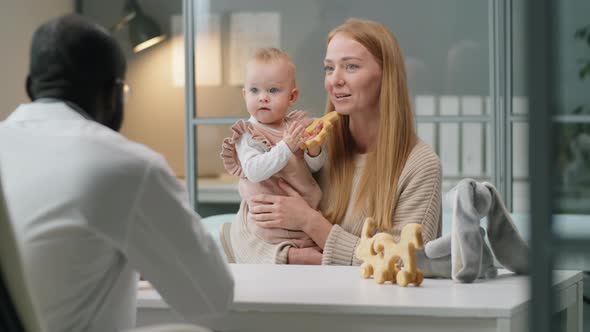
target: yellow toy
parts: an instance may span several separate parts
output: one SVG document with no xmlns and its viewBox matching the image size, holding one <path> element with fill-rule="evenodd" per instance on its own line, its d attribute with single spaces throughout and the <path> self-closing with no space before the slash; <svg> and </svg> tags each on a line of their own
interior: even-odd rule
<svg viewBox="0 0 590 332">
<path fill-rule="evenodd" d="M 301 144 L 300 149 L 313 148 L 322 144 L 328 136 L 332 129 L 334 125 L 340 118 L 339 114 L 333 110 L 322 117 L 314 119 L 312 122 L 305 130 L 306 133 L 312 133 L 322 120 L 323 124 L 323 128 L 313 139 L 308 140 Z"/>
<path fill-rule="evenodd" d="M 360 242 L 355 252 L 356 257 L 364 261 L 361 267 L 361 274 L 364 278 L 368 278 L 373 275 L 377 283 L 381 284 L 386 281 L 397 282 L 400 286 L 404 287 L 411 283 L 418 287 L 424 279 L 422 271 L 417 268 L 416 264 L 415 249 L 423 248 L 423 243 L 421 233 L 421 225 L 417 224 L 408 224 L 402 230 L 401 237 L 399 243 L 395 243 L 391 234 L 385 233 L 380 233 L 374 234 L 376 230 L 376 222 L 371 218 L 366 218 L 363 227 Z M 399 261 L 403 262 L 403 268 L 400 266 Z"/>
</svg>

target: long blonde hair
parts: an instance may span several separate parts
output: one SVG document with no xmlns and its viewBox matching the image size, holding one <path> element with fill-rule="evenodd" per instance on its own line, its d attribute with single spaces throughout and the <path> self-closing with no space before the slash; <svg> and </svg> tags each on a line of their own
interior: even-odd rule
<svg viewBox="0 0 590 332">
<path fill-rule="evenodd" d="M 344 116 L 336 125 L 328 140 L 329 168 L 328 179 L 331 190 L 325 190 L 329 198 L 325 200 L 324 214 L 333 223 L 339 223 L 343 219 L 349 204 L 353 204 L 355 217 L 365 216 L 374 218 L 382 231 L 390 230 L 393 226 L 393 217 L 397 202 L 397 188 L 402 170 L 417 139 L 416 135 L 414 115 L 412 111 L 403 56 L 397 40 L 390 30 L 381 24 L 373 21 L 351 18 L 330 32 L 327 43 L 337 34 L 344 34 L 363 45 L 374 56 L 382 71 L 382 77 L 379 106 L 380 108 L 378 134 L 375 147 L 368 153 L 366 163 L 359 183 L 356 197 L 351 202 L 352 182 L 355 169 L 354 161 L 355 145 L 349 129 L 349 116 Z M 326 109 L 326 113 L 335 111 L 328 95 Z"/>
</svg>

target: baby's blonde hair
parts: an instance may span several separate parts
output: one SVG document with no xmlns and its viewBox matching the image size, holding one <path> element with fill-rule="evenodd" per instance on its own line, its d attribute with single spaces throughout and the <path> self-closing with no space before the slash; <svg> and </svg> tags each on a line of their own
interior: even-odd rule
<svg viewBox="0 0 590 332">
<path fill-rule="evenodd" d="M 258 48 L 250 62 L 257 62 L 266 64 L 271 63 L 275 63 L 282 62 L 287 65 L 288 71 L 293 80 L 294 86 L 296 81 L 296 72 L 295 65 L 288 54 L 284 51 L 280 49 L 273 47 L 266 47 L 262 48 Z"/>
</svg>

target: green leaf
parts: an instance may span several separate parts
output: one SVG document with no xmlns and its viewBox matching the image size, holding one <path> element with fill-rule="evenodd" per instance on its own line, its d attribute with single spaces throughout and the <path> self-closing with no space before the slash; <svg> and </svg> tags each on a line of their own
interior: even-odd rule
<svg viewBox="0 0 590 332">
<path fill-rule="evenodd" d="M 581 105 L 577 107 L 571 112 L 574 114 L 578 114 L 582 113 L 582 112 L 584 108 L 584 107 L 585 106 Z"/>
</svg>

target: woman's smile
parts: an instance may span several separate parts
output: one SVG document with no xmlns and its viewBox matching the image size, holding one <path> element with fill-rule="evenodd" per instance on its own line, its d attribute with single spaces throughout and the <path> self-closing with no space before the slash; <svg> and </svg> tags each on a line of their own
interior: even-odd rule
<svg viewBox="0 0 590 332">
<path fill-rule="evenodd" d="M 336 101 L 343 101 L 348 100 L 351 96 L 351 94 L 339 93 L 338 94 L 334 94 L 334 97 Z"/>
</svg>

